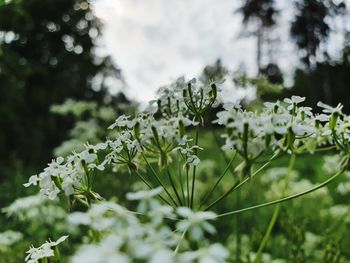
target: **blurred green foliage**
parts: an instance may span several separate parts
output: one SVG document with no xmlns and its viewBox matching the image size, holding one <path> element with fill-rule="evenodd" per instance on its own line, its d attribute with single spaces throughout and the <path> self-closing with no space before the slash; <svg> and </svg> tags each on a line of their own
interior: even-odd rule
<svg viewBox="0 0 350 263">
<path fill-rule="evenodd" d="M 16 0 L 8 1 L 0 0 L 0 99 L 0 209 L 27 191 L 22 185 L 28 176 L 35 173 L 54 155 L 68 155 L 72 149 L 78 150 L 85 142 L 96 143 L 110 135 L 105 128 L 121 113 L 135 111 L 125 97 L 112 98 L 105 91 L 104 79 L 112 74 L 120 77 L 120 72 L 107 57 L 101 58 L 96 56 L 96 39 L 100 33 L 101 24 L 94 16 L 87 1 L 55 0 Z M 350 262 L 349 211 L 348 204 L 349 194 L 341 195 L 334 184 L 328 186 L 328 195 L 306 196 L 281 205 L 281 212 L 263 255 L 264 262 Z M 253 85 L 258 87 L 258 97 L 267 100 L 293 95 L 306 96 L 312 105 L 320 99 L 331 104 L 342 102 L 346 112 L 350 112 L 350 102 L 347 94 L 350 72 L 348 40 L 340 60 L 319 62 L 313 68 L 296 70 L 295 83 L 291 90 L 283 90 L 281 94 L 265 91 L 278 91 L 283 78 L 277 64 L 271 64 L 259 70 L 267 77 L 250 78 L 242 77 L 237 79 L 239 86 Z M 252 252 L 257 251 L 274 209 L 270 207 L 264 209 L 224 218 L 217 222 L 218 233 L 213 239 L 222 242 L 226 239 L 226 245 L 234 254 L 239 243 L 241 247 L 241 262 L 252 262 Z M 16 218 L 6 218 L 2 215 L 0 219 L 0 232 L 11 228 L 24 233 L 25 239 L 8 249 L 0 249 L 0 262 L 23 262 L 24 252 L 31 243 L 38 244 L 49 237 L 54 239 L 64 232 L 64 222 L 54 223 L 58 227 L 53 230 L 47 222 L 20 220 Z M 306 49 L 306 61 L 314 56 L 319 45 L 328 35 L 329 30 L 323 18 L 329 14 L 320 1 L 310 1 L 319 5 L 322 12 L 313 23 L 312 31 L 303 31 L 310 23 L 302 18 L 314 11 L 301 0 L 300 12 L 294 24 L 294 34 L 299 40 L 299 49 Z M 210 150 L 210 154 L 217 156 L 216 162 L 210 161 L 208 156 L 199 156 L 203 160 L 199 168 L 201 182 L 197 190 L 203 194 L 209 190 L 227 163 L 227 158 L 218 146 L 220 130 L 211 127 L 200 139 L 200 145 Z M 126 192 L 139 187 L 137 178 L 130 177 L 127 170 L 105 170 L 102 180 L 96 180 L 96 191 L 105 193 L 104 197 L 118 199 L 123 204 Z M 256 204 L 268 199 L 267 194 L 272 186 L 258 178 L 245 186 L 240 193 L 236 192 L 216 207 L 217 211 L 228 211 Z M 326 176 L 322 166 L 324 157 L 320 154 L 309 157 L 301 157 L 294 168 L 300 180 L 305 179 L 311 183 L 321 182 Z M 265 29 L 275 23 L 274 16 L 278 11 L 268 8 L 274 1 L 263 1 L 268 4 L 261 6 L 261 1 L 248 1 L 244 11 L 248 18 L 257 17 L 265 23 Z M 202 77 L 203 83 L 224 78 L 228 72 L 219 59 L 215 64 L 205 68 Z M 235 174 L 232 170 L 220 184 L 212 198 L 217 198 L 235 182 Z M 72 247 L 63 247 L 63 251 L 69 253 L 79 239 L 79 233 L 73 233 L 69 243 Z M 286 167 L 288 160 L 280 158 L 268 168 Z M 348 207 L 344 216 L 336 216 L 332 211 L 340 206 Z M 324 35 L 312 35 L 311 40 L 307 37 L 316 31 L 320 22 Z M 262 100 L 257 100 L 247 107 L 258 107 Z M 314 87 L 318 88 L 318 95 L 314 96 Z M 63 203 L 56 206 L 67 208 Z M 254 4 L 260 8 L 255 10 Z M 267 172 L 259 178 L 264 178 Z M 267 80 L 275 84 L 270 85 Z"/>
</svg>

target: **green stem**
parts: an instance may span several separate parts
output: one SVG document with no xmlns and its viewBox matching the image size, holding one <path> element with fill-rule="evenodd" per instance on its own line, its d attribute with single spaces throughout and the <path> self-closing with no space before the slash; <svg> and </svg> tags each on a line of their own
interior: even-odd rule
<svg viewBox="0 0 350 263">
<path fill-rule="evenodd" d="M 178 205 L 177 204 L 165 186 L 160 179 L 156 172 L 150 164 L 147 159 L 143 153 L 141 153 L 141 154 L 145 161 L 148 167 L 150 168 L 158 183 L 161 185 L 168 196 L 177 208 Z"/>
<path fill-rule="evenodd" d="M 195 103 L 193 97 L 192 91 L 191 87 L 192 89 L 191 85 L 188 85 L 188 89 L 190 100 L 191 106 L 192 104 L 193 112 L 194 112 L 196 116 L 199 116 L 200 115 L 198 111 Z"/>
<path fill-rule="evenodd" d="M 196 171 L 196 167 L 194 164 L 193 168 L 192 179 L 192 184 L 191 197 L 190 208 L 193 208 L 194 193 L 195 185 Z M 199 125 L 197 125 L 196 130 L 195 141 L 195 145 L 198 145 L 199 133 Z M 196 156 L 197 154 L 197 148 L 195 148 L 194 153 Z"/>
<path fill-rule="evenodd" d="M 174 251 L 174 254 L 178 254 L 177 253 L 180 247 L 181 242 L 184 238 L 187 231 L 187 228 L 182 234 L 176 247 Z"/>
<path fill-rule="evenodd" d="M 136 172 L 137 176 L 151 189 L 153 189 L 153 188 L 141 174 L 137 171 Z M 157 195 L 159 198 L 170 206 L 172 205 L 164 198 L 159 194 L 160 195 Z"/>
<path fill-rule="evenodd" d="M 234 191 L 238 189 L 254 177 L 260 172 L 267 166 L 278 156 L 280 152 L 278 150 L 268 161 L 252 174 L 251 175 L 250 177 L 246 177 L 243 181 L 239 182 L 239 181 L 234 184 L 229 190 L 207 207 L 203 210 L 205 211 L 210 209 L 217 204 L 227 197 L 230 194 Z"/>
<path fill-rule="evenodd" d="M 271 234 L 273 228 L 276 222 L 279 215 L 281 204 L 277 204 L 275 208 L 272 216 L 267 229 L 263 238 L 259 246 L 255 259 L 253 263 L 256 263 L 261 261 L 262 252 L 266 246 Z M 288 185 L 289 180 L 291 176 L 293 168 L 295 163 L 296 157 L 297 156 L 293 153 L 291 156 L 288 167 L 287 175 L 285 179 L 285 186 L 282 194 L 284 195 Z"/>
<path fill-rule="evenodd" d="M 183 175 L 181 169 L 181 162 L 179 161 L 178 163 L 179 169 L 179 178 L 181 190 L 182 194 L 183 202 L 186 203 L 186 200 L 184 190 Z M 180 156 L 178 156 L 178 161 L 179 159 L 180 160 Z"/>
<path fill-rule="evenodd" d="M 256 257 L 253 263 L 256 263 L 261 261 L 261 259 L 262 253 L 268 241 L 271 234 L 273 228 L 277 220 L 280 210 L 281 205 L 279 204 L 277 204 L 275 208 L 272 216 L 267 229 L 261 243 L 260 242 L 259 248 L 257 252 Z"/>
<path fill-rule="evenodd" d="M 209 198 L 212 194 L 218 185 L 226 174 L 227 172 L 230 168 L 236 156 L 236 153 L 235 153 L 224 170 L 221 175 L 218 179 L 215 184 L 210 191 L 206 195 L 203 199 L 200 205 L 199 210 Z"/>
<path fill-rule="evenodd" d="M 212 130 L 212 135 L 215 141 L 217 147 L 221 154 L 222 158 L 226 165 L 228 164 L 230 160 L 227 157 L 225 152 L 222 148 L 219 140 L 217 135 L 216 134 L 214 130 Z M 229 173 L 234 177 L 234 171 L 233 173 L 231 169 L 229 169 Z M 237 152 L 234 153 L 237 154 Z"/>
<path fill-rule="evenodd" d="M 268 206 L 280 203 L 297 198 L 298 197 L 302 196 L 315 191 L 329 184 L 341 174 L 343 173 L 343 169 L 325 181 L 318 185 L 310 189 L 297 194 L 292 195 L 287 197 L 272 201 L 257 205 L 237 210 L 217 215 L 217 217 L 222 217 L 226 216 L 240 213 Z"/>
<path fill-rule="evenodd" d="M 178 200 L 180 205 L 182 206 L 183 204 L 181 199 L 179 195 L 174 182 L 169 169 L 167 166 L 167 174 L 172 187 L 175 194 Z"/>
<path fill-rule="evenodd" d="M 189 208 L 190 204 L 190 193 L 189 178 L 189 167 L 186 163 L 186 178 L 187 194 L 187 205 Z"/>
<path fill-rule="evenodd" d="M 236 262 L 239 263 L 241 262 L 241 239 L 240 222 L 240 216 L 239 214 L 236 218 L 236 254 Z M 236 206 L 238 206 L 241 201 L 241 191 L 239 190 L 237 191 L 236 200 Z"/>
</svg>

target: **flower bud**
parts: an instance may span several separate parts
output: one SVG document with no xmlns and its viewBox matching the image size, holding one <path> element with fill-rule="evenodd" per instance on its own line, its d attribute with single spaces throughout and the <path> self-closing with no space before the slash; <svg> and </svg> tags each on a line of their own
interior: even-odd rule
<svg viewBox="0 0 350 263">
<path fill-rule="evenodd" d="M 179 129 L 180 137 L 182 138 L 185 134 L 185 128 L 184 124 L 182 120 L 179 120 Z"/>
<path fill-rule="evenodd" d="M 161 151 L 160 154 L 160 167 L 165 167 L 167 164 L 167 154 L 165 152 Z"/>
<path fill-rule="evenodd" d="M 265 146 L 268 147 L 269 147 L 271 140 L 272 137 L 271 134 L 266 134 L 265 137 Z"/>
<path fill-rule="evenodd" d="M 295 140 L 295 135 L 292 129 L 292 127 L 289 127 L 287 137 L 287 148 L 292 148 Z"/>
<path fill-rule="evenodd" d="M 169 114 L 172 114 L 171 103 L 171 99 L 169 96 L 167 99 L 167 105 Z"/>
<path fill-rule="evenodd" d="M 315 127 L 318 129 L 320 126 L 321 122 L 320 121 L 316 119 L 315 122 Z"/>
<path fill-rule="evenodd" d="M 187 90 L 185 89 L 183 89 L 183 94 L 182 92 L 183 98 L 185 98 L 187 97 Z"/>
<path fill-rule="evenodd" d="M 335 112 L 333 112 L 330 118 L 329 125 L 330 129 L 333 130 L 335 129 L 337 122 L 339 118 L 339 113 Z"/>
<path fill-rule="evenodd" d="M 157 100 L 158 111 L 161 112 L 162 105 L 161 100 Z"/>
<path fill-rule="evenodd" d="M 158 132 L 155 126 L 151 126 L 151 128 L 154 138 L 155 136 L 156 141 L 160 141 L 159 140 Z"/>
<path fill-rule="evenodd" d="M 137 170 L 137 165 L 135 163 L 131 162 L 128 163 L 128 167 L 131 173 L 132 172 L 133 172 Z"/>
<path fill-rule="evenodd" d="M 54 184 L 55 184 L 58 189 L 62 190 L 62 186 L 60 178 L 57 176 L 52 176 Z"/>
<path fill-rule="evenodd" d="M 290 112 L 292 116 L 296 116 L 296 108 L 297 110 L 296 105 L 294 102 L 292 108 Z"/>
<path fill-rule="evenodd" d="M 245 156 L 244 157 L 244 158 L 248 158 L 248 139 L 249 129 L 249 125 L 246 121 L 243 125 L 243 139 L 242 137 L 243 143 L 243 151 Z"/>
<path fill-rule="evenodd" d="M 215 83 L 212 83 L 211 86 L 211 94 L 210 94 L 214 99 L 215 100 L 217 96 L 217 87 Z"/>
<path fill-rule="evenodd" d="M 137 122 L 136 123 L 134 126 L 134 135 L 137 140 L 141 139 L 140 138 L 140 124 L 141 123 Z"/>
<path fill-rule="evenodd" d="M 176 104 L 177 112 L 180 112 L 180 105 L 179 100 L 176 100 Z"/>
<path fill-rule="evenodd" d="M 246 143 L 247 143 L 248 139 L 249 127 L 249 125 L 246 121 L 243 125 L 243 142 Z"/>
</svg>

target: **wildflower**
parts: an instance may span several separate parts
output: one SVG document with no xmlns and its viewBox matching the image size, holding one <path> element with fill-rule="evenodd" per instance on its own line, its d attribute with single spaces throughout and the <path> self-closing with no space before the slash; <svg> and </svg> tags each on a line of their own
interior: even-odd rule
<svg viewBox="0 0 350 263">
<path fill-rule="evenodd" d="M 209 263 L 222 263 L 227 262 L 227 259 L 229 255 L 229 253 L 221 244 L 215 243 L 206 248 L 202 248 L 196 251 L 185 252 L 184 254 L 180 256 L 181 262 L 190 262 Z"/>
<path fill-rule="evenodd" d="M 127 220 L 133 222 L 130 212 L 126 209 L 117 204 L 110 202 L 105 201 L 98 204 L 93 204 L 90 209 L 86 212 L 75 212 L 70 214 L 67 219 L 70 224 L 75 225 L 85 225 L 89 226 L 93 229 L 100 231 L 110 228 L 114 225 L 118 224 L 118 220 Z M 107 212 L 110 212 L 109 216 L 107 216 Z"/>
<path fill-rule="evenodd" d="M 340 192 L 338 193 L 342 195 L 346 195 L 350 194 L 350 182 L 342 182 L 344 183 L 340 183 L 337 187 L 337 191 Z"/>
<path fill-rule="evenodd" d="M 94 244 L 88 245 L 86 245 L 80 248 L 72 258 L 71 262 L 74 263 L 82 263 L 80 262 L 89 263 L 103 262 L 110 263 L 116 262 L 121 263 L 128 263 L 130 262 L 130 258 L 125 254 L 118 251 L 113 247 L 109 246 L 105 243 L 104 242 L 103 246 Z"/>
<path fill-rule="evenodd" d="M 126 127 L 130 128 L 133 127 L 134 123 L 131 121 L 129 121 L 130 116 L 122 115 L 118 117 L 113 124 L 108 127 L 108 129 L 113 129 L 117 127 L 119 128 L 122 127 Z"/>
<path fill-rule="evenodd" d="M 339 103 L 336 107 L 332 107 L 324 103 L 320 102 L 319 103 L 318 101 L 317 106 L 323 108 L 323 112 L 326 113 L 331 114 L 335 113 L 342 114 L 342 111 L 343 105 L 342 105 Z"/>
<path fill-rule="evenodd" d="M 200 159 L 195 155 L 190 155 L 189 157 L 188 155 L 187 162 L 189 164 L 191 164 L 195 166 L 199 165 L 200 161 Z"/>
<path fill-rule="evenodd" d="M 31 263 L 39 263 L 39 259 L 47 258 L 49 257 L 53 257 L 54 255 L 54 250 L 51 248 L 55 247 L 64 241 L 69 237 L 67 236 L 62 236 L 56 241 L 47 241 L 42 245 L 40 247 L 36 248 L 32 246 L 26 253 L 28 254 L 25 259 L 26 262 Z"/>
<path fill-rule="evenodd" d="M 39 223 L 52 224 L 58 220 L 62 220 L 66 216 L 66 212 L 62 207 L 58 206 L 57 202 L 49 200 L 45 197 L 40 194 L 34 195 L 16 199 L 15 201 L 5 208 L 1 209 L 1 212 L 5 212 L 8 217 L 12 217 L 16 218 L 21 221 L 34 221 Z M 45 217 L 41 216 L 45 213 Z"/>
<path fill-rule="evenodd" d="M 292 96 L 289 100 L 289 98 L 285 98 L 284 101 L 285 102 L 288 104 L 298 104 L 304 101 L 305 101 L 305 97 L 296 96 Z"/>
<path fill-rule="evenodd" d="M 6 231 L 1 233 L 0 234 L 0 251 L 2 247 L 10 247 L 15 243 L 23 239 L 23 234 L 20 232 L 9 230 Z"/>
<path fill-rule="evenodd" d="M 157 188 L 150 190 L 139 191 L 134 193 L 128 193 L 127 195 L 127 199 L 132 200 L 147 200 L 151 199 L 156 196 L 160 194 L 163 190 L 163 188 L 161 187 L 157 187 Z"/>
<path fill-rule="evenodd" d="M 179 231 L 189 231 L 191 237 L 195 240 L 200 240 L 203 236 L 205 231 L 206 232 L 213 234 L 215 232 L 215 228 L 210 224 L 206 221 L 215 219 L 216 217 L 215 213 L 211 212 L 194 212 L 189 209 L 190 208 L 184 207 L 178 207 L 177 212 L 180 216 L 184 218 L 184 219 L 178 222 L 176 226 Z"/>
<path fill-rule="evenodd" d="M 22 184 L 26 187 L 28 187 L 32 185 L 36 186 L 40 180 L 37 175 L 32 175 L 29 179 L 28 183 Z"/>
<path fill-rule="evenodd" d="M 325 114 L 319 114 L 315 116 L 315 120 L 322 122 L 328 122 L 329 120 L 329 116 Z"/>
</svg>

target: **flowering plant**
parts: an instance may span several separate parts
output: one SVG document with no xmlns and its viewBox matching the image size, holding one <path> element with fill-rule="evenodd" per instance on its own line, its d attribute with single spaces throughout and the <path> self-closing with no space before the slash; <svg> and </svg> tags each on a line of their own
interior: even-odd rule
<svg viewBox="0 0 350 263">
<path fill-rule="evenodd" d="M 75 212 L 68 217 L 73 224 L 89 226 L 94 234 L 92 241 L 98 242 L 99 246 L 85 244 L 73 259 L 84 258 L 83 262 L 100 262 L 91 260 L 90 249 L 101 250 L 101 254 L 111 255 L 105 262 L 128 262 L 129 258 L 143 258 L 155 263 L 161 257 L 180 262 L 224 262 L 228 252 L 217 243 L 201 251 L 200 244 L 206 233 L 215 233 L 215 228 L 206 221 L 283 202 L 315 191 L 327 185 L 349 168 L 350 144 L 350 119 L 348 115 L 343 114 L 341 104 L 334 108 L 322 103 L 317 104 L 324 111 L 320 114 L 315 114 L 312 109 L 301 105 L 306 98 L 296 96 L 272 103 L 268 101 L 260 111 L 246 111 L 238 102 L 222 103 L 221 82 L 213 82 L 207 85 L 199 83 L 194 79 L 186 82 L 182 77 L 169 87 L 164 87 L 159 90 L 158 99 L 150 102 L 147 108 L 134 116 L 120 115 L 109 128 L 115 131 L 114 135 L 102 142 L 92 145 L 86 142 L 84 151 L 73 153 L 67 157 L 57 157 L 40 174 L 31 176 L 25 186 L 39 186 L 41 194 L 53 200 L 62 195 L 67 197 L 71 208 L 79 204 L 89 209 L 87 212 Z M 222 200 L 230 198 L 233 193 L 252 180 L 274 161 L 283 156 L 289 156 L 289 165 L 285 175 L 285 182 L 278 198 L 272 201 L 232 211 L 221 211 L 217 214 L 211 212 Z M 312 154 L 319 151 L 336 151 L 340 159 L 337 170 L 334 175 L 319 184 L 299 192 L 286 196 L 294 164 L 298 155 L 307 153 Z M 115 171 L 124 167 L 150 190 L 127 194 L 129 200 L 142 200 L 135 214 L 114 203 L 103 201 L 103 193 L 97 193 L 94 189 L 94 181 L 99 180 L 99 173 L 111 166 Z M 201 136 L 208 123 L 221 127 L 221 135 L 218 141 L 228 161 L 225 168 L 215 178 L 215 182 L 204 192 L 199 189 L 201 178 L 199 171 L 202 153 L 206 151 Z M 136 233 L 126 241 L 120 237 L 131 233 L 110 232 L 110 228 L 126 230 L 131 221 L 135 228 L 139 223 L 136 215 L 149 217 L 149 223 L 155 231 L 162 232 L 149 233 L 139 225 Z M 229 188 L 220 196 L 213 198 L 215 191 L 229 172 L 235 176 Z M 179 238 L 171 234 L 171 228 L 161 228 L 162 219 L 178 221 L 174 229 L 182 233 Z M 131 241 L 142 242 L 149 240 L 159 249 L 155 251 L 150 248 L 133 251 L 137 245 Z M 196 245 L 197 250 L 188 251 L 179 245 L 181 239 Z M 256 256 L 258 260 L 265 245 L 263 241 Z M 218 111 L 214 120 L 207 119 L 212 111 Z M 109 254 L 110 250 L 120 251 L 116 254 Z M 211 261 L 201 260 L 209 256 Z M 276 216 L 271 219 L 273 226 Z M 174 249 L 176 256 L 169 252 Z M 280 207 L 276 206 L 275 215 Z M 210 156 L 214 161 L 217 156 Z"/>
</svg>

